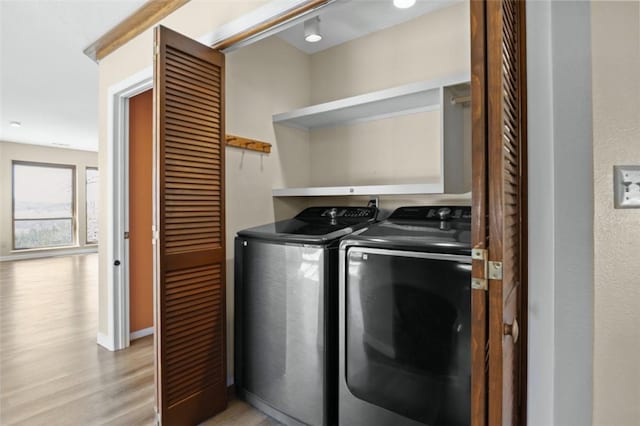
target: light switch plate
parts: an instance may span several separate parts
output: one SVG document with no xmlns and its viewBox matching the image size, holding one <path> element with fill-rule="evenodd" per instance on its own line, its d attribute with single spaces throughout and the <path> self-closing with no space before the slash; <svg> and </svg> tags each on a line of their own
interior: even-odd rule
<svg viewBox="0 0 640 426">
<path fill-rule="evenodd" d="M 640 166 L 635 165 L 633 166 L 614 166 L 614 204 L 615 208 L 640 208 Z"/>
</svg>

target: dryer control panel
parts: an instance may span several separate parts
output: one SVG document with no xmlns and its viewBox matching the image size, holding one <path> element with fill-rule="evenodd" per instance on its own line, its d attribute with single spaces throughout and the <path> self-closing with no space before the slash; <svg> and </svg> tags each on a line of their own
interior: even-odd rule
<svg viewBox="0 0 640 426">
<path fill-rule="evenodd" d="M 390 217 L 390 219 L 417 220 L 452 221 L 458 221 L 471 222 L 471 206 L 411 206 L 409 207 L 401 207 L 395 210 Z"/>
</svg>

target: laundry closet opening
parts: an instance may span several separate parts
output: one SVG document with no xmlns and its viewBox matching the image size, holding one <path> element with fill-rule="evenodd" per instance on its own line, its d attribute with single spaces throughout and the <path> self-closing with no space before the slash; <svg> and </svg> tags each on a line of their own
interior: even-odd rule
<svg viewBox="0 0 640 426">
<path fill-rule="evenodd" d="M 306 207 L 325 205 L 363 206 L 372 198 L 378 198 L 382 209 L 391 210 L 402 205 L 471 205 L 470 28 L 469 2 L 419 2 L 409 10 L 397 9 L 389 2 L 336 2 L 305 17 L 306 22 L 318 16 L 322 40 L 312 44 L 306 41 L 303 21 L 278 33 L 226 53 L 226 133 L 272 144 L 270 153 L 234 148 L 226 149 L 226 199 L 228 382 L 233 382 L 233 338 L 234 238 L 239 230 L 292 217 Z"/>
</svg>

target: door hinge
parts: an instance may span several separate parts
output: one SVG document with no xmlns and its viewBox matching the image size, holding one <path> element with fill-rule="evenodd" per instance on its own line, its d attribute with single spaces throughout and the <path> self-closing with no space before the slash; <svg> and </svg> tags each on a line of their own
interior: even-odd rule
<svg viewBox="0 0 640 426">
<path fill-rule="evenodd" d="M 503 266 L 502 262 L 496 261 L 489 261 L 488 264 L 489 275 L 488 279 L 498 280 L 502 280 L 503 278 Z"/>
<path fill-rule="evenodd" d="M 481 261 L 483 262 L 482 275 L 480 278 L 472 277 L 472 289 L 484 290 L 488 290 L 488 279 L 495 280 L 503 280 L 503 264 L 499 261 L 488 261 L 488 252 L 486 249 L 476 248 L 472 248 L 472 259 Z"/>
<path fill-rule="evenodd" d="M 159 55 L 159 46 L 158 44 L 154 44 L 154 53 L 155 55 Z"/>
<path fill-rule="evenodd" d="M 128 231 L 125 231 L 124 234 L 124 239 L 129 239 L 130 237 L 130 235 Z"/>
<path fill-rule="evenodd" d="M 478 260 L 483 262 L 483 277 L 480 278 L 472 277 L 472 289 L 479 290 L 488 290 L 487 277 L 487 260 L 488 254 L 486 249 L 476 248 L 472 248 L 472 260 Z"/>
</svg>

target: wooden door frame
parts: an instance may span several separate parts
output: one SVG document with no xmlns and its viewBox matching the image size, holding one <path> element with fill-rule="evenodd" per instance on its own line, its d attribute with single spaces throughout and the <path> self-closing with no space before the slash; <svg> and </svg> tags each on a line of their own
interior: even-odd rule
<svg viewBox="0 0 640 426">
<path fill-rule="evenodd" d="M 145 91 L 153 88 L 153 66 L 149 67 L 109 87 L 108 92 L 107 149 L 107 165 L 104 179 L 107 183 L 107 201 L 106 205 L 110 206 L 107 221 L 107 234 L 103 243 L 106 247 L 107 287 L 107 334 L 98 332 L 97 343 L 109 350 L 114 351 L 124 349 L 130 345 L 129 278 L 127 265 L 129 264 L 128 243 L 124 238 L 124 233 L 128 228 L 128 99 Z M 226 52 L 233 50 L 251 41 L 258 41 L 262 35 L 282 25 L 288 24 L 314 13 L 336 0 L 288 0 L 284 1 L 271 2 L 238 18 L 195 40 L 201 43 Z M 114 267 L 115 260 L 120 260 L 120 266 Z"/>
</svg>

